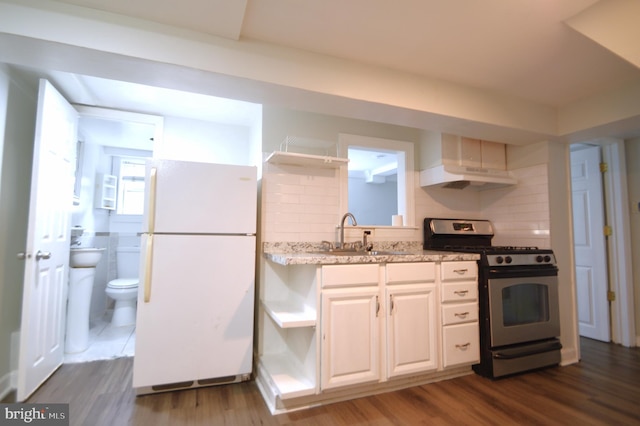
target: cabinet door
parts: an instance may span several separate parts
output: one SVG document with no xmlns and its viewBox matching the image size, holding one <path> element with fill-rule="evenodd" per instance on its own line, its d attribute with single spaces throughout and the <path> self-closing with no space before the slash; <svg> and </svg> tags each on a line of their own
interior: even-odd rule
<svg viewBox="0 0 640 426">
<path fill-rule="evenodd" d="M 460 142 L 460 165 L 470 167 L 482 167 L 482 157 L 481 144 L 480 140 L 476 139 L 461 137 Z"/>
<path fill-rule="evenodd" d="M 327 290 L 322 293 L 322 321 L 321 360 L 321 389 L 328 389 L 348 385 L 379 380 L 379 335 L 380 329 L 378 315 L 380 304 L 377 288 L 367 288 Z"/>
<path fill-rule="evenodd" d="M 443 262 L 441 266 L 441 280 L 444 282 L 452 281 L 471 280 L 476 280 L 478 275 L 477 272 L 478 267 L 476 261 L 458 261 L 454 262 Z"/>
<path fill-rule="evenodd" d="M 479 314 L 478 311 L 478 305 L 476 301 L 472 303 L 458 303 L 442 306 L 442 322 L 443 326 L 471 322 L 477 322 Z"/>
<path fill-rule="evenodd" d="M 506 170 L 506 145 L 502 143 L 486 141 L 481 141 L 482 168 L 501 170 Z"/>
<path fill-rule="evenodd" d="M 480 358 L 479 351 L 479 327 L 477 322 L 454 325 L 444 327 L 443 332 L 443 367 L 446 368 L 453 366 L 465 364 L 473 364 L 479 362 Z"/>
<path fill-rule="evenodd" d="M 431 370 L 438 368 L 437 355 L 437 345 L 436 341 L 437 333 L 436 318 L 437 320 L 435 285 L 416 285 L 411 287 L 388 289 L 387 298 L 387 325 L 388 377 Z"/>
<path fill-rule="evenodd" d="M 417 262 L 413 263 L 388 263 L 386 266 L 386 284 L 418 283 L 416 284 L 422 283 L 435 282 L 436 278 L 436 266 L 435 262 Z"/>
<path fill-rule="evenodd" d="M 471 281 L 469 282 L 444 282 L 442 286 L 442 302 L 460 302 L 477 300 L 478 296 L 478 286 L 477 281 Z"/>
<path fill-rule="evenodd" d="M 350 265 L 328 265 L 322 266 L 322 288 L 356 286 L 378 286 L 380 265 L 378 264 L 352 264 Z"/>
</svg>

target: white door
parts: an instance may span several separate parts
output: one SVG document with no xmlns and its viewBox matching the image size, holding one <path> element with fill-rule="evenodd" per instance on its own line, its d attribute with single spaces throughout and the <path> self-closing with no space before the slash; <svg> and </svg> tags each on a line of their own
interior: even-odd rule
<svg viewBox="0 0 640 426">
<path fill-rule="evenodd" d="M 599 166 L 601 160 L 600 147 L 596 146 L 571 152 L 572 197 L 573 205 L 574 239 L 576 266 L 579 332 L 581 336 L 604 341 L 610 341 L 610 322 L 609 303 L 607 299 L 608 281 L 606 243 L 604 235 L 605 216 L 604 214 L 602 177 Z"/>
<path fill-rule="evenodd" d="M 24 254 L 25 265 L 17 389 L 17 399 L 22 402 L 62 364 L 64 353 L 65 307 L 68 276 L 69 245 L 69 223 L 73 197 L 77 119 L 77 113 L 48 81 L 40 80 L 35 136 L 27 242 Z"/>
<path fill-rule="evenodd" d="M 322 295 L 322 330 L 321 353 L 321 389 L 327 389 L 354 384 L 379 380 L 379 325 L 378 316 L 380 305 L 377 288 L 369 289 L 345 289 L 324 291 Z"/>
<path fill-rule="evenodd" d="M 438 368 L 436 338 L 437 334 L 436 319 L 436 307 L 435 284 L 429 285 L 413 285 L 401 288 L 388 289 L 387 301 L 388 363 L 388 377 L 431 370 Z"/>
</svg>

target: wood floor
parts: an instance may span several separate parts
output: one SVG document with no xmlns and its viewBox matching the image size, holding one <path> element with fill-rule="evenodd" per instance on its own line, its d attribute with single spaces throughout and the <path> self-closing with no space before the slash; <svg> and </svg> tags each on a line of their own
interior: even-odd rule
<svg viewBox="0 0 640 426">
<path fill-rule="evenodd" d="M 581 338 L 582 362 L 571 366 L 552 368 L 494 381 L 474 375 L 292 413 L 272 416 L 264 404 L 254 382 L 136 397 L 131 388 L 132 358 L 63 365 L 27 402 L 69 403 L 71 425 L 112 426 L 135 425 L 348 425 L 514 425 L 640 425 L 640 348 L 628 348 Z"/>
</svg>

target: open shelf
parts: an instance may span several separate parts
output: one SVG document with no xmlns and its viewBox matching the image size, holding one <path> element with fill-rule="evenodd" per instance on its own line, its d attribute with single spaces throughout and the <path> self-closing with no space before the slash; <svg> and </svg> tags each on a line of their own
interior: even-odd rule
<svg viewBox="0 0 640 426">
<path fill-rule="evenodd" d="M 263 354 L 260 359 L 260 362 L 268 374 L 272 383 L 281 399 L 287 399 L 316 394 L 316 388 L 315 381 L 305 376 L 301 367 L 296 359 L 292 357 L 286 352 L 274 354 Z"/>
<path fill-rule="evenodd" d="M 274 152 L 267 157 L 266 162 L 274 164 L 292 165 L 312 167 L 331 168 L 338 168 L 343 165 L 348 163 L 348 158 L 337 157 L 338 150 L 335 142 L 296 136 L 287 136 L 284 141 L 280 144 L 280 149 Z"/>
<path fill-rule="evenodd" d="M 316 325 L 317 314 L 315 310 L 305 305 L 298 305 L 284 301 L 261 301 L 266 312 L 280 328 L 310 327 Z"/>
<path fill-rule="evenodd" d="M 279 151 L 275 151 L 266 158 L 267 163 L 290 165 L 307 166 L 329 168 L 337 168 L 348 163 L 349 159 L 337 157 L 317 155 Z"/>
</svg>

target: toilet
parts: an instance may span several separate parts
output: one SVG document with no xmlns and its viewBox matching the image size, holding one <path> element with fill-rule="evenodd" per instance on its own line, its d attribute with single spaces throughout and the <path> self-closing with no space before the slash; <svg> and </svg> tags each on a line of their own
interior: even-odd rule
<svg viewBox="0 0 640 426">
<path fill-rule="evenodd" d="M 140 247 L 118 247 L 116 250 L 116 262 L 117 278 L 108 282 L 106 289 L 106 294 L 115 301 L 114 311 L 111 323 L 115 327 L 131 325 L 135 324 L 136 316 L 136 308 L 139 278 L 138 278 Z"/>
</svg>

